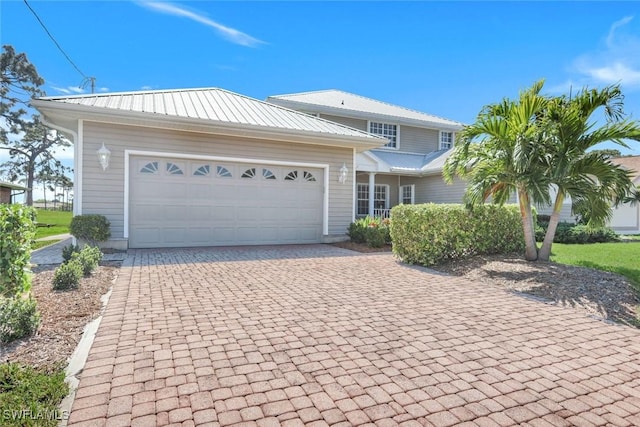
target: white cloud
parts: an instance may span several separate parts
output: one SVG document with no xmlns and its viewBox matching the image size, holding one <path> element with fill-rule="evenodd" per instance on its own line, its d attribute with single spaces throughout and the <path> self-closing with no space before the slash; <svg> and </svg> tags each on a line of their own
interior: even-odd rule
<svg viewBox="0 0 640 427">
<path fill-rule="evenodd" d="M 101 87 L 97 89 L 99 90 L 97 91 L 102 92 L 109 92 L 109 88 L 105 87 Z"/>
<path fill-rule="evenodd" d="M 607 46 L 611 47 L 615 46 L 615 33 L 617 29 L 624 26 L 632 21 L 633 16 L 627 16 L 613 23 L 610 28 L 607 38 L 606 43 L 607 41 Z"/>
<path fill-rule="evenodd" d="M 630 25 L 634 16 L 627 16 L 617 21 L 612 24 L 601 48 L 581 55 L 573 61 L 572 71 L 576 73 L 575 80 L 579 87 L 586 86 L 620 84 L 626 89 L 640 89 L 640 39 L 640 34 L 634 32 Z"/>
<path fill-rule="evenodd" d="M 64 87 L 52 86 L 52 88 L 60 93 L 68 95 L 77 94 L 81 94 L 85 93 L 85 89 L 81 87 L 75 86 L 70 86 Z"/>
<path fill-rule="evenodd" d="M 234 28 L 228 27 L 209 18 L 200 12 L 193 10 L 189 10 L 185 8 L 168 2 L 146 1 L 138 1 L 137 4 L 150 10 L 175 16 L 184 17 L 205 25 L 210 27 L 217 31 L 222 37 L 233 43 L 249 47 L 254 47 L 266 43 Z"/>
<path fill-rule="evenodd" d="M 154 89 L 154 87 L 149 85 L 145 85 L 140 88 L 142 90 L 147 90 L 145 91 L 152 90 Z"/>
</svg>

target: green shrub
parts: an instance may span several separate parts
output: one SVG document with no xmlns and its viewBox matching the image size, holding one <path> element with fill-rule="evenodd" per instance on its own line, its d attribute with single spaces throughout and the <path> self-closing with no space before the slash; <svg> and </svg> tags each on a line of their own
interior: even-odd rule
<svg viewBox="0 0 640 427">
<path fill-rule="evenodd" d="M 102 259 L 103 255 L 99 248 L 94 246 L 85 246 L 81 251 L 72 254 L 71 261 L 75 261 L 81 266 L 84 277 L 88 277 L 97 267 L 99 263 Z"/>
<path fill-rule="evenodd" d="M 31 286 L 29 270 L 31 243 L 35 235 L 35 211 L 31 208 L 16 204 L 10 205 L 0 204 L 0 295 L 9 298 L 28 292 Z"/>
<path fill-rule="evenodd" d="M 85 241 L 94 247 L 99 242 L 108 240 L 111 235 L 110 232 L 110 223 L 103 215 L 90 214 L 86 215 L 79 215 L 72 218 L 70 225 L 70 233 L 77 238 Z"/>
<path fill-rule="evenodd" d="M 392 209 L 392 220 L 390 226 L 390 232 L 393 243 L 393 251 L 404 261 L 412 264 L 433 265 L 445 260 L 480 254 L 518 253 L 524 251 L 524 239 L 520 214 L 517 206 L 480 205 L 469 211 L 463 205 L 441 204 L 429 204 L 417 205 L 398 205 Z"/>
<path fill-rule="evenodd" d="M 0 297 L 0 342 L 7 343 L 31 335 L 36 331 L 40 321 L 40 316 L 37 310 L 37 305 L 35 299 L 31 298 L 24 298 L 20 296 L 9 298 Z"/>
<path fill-rule="evenodd" d="M 74 253 L 76 253 L 80 252 L 80 248 L 78 245 L 70 244 L 71 245 L 64 246 L 62 249 L 62 256 L 63 260 L 65 263 L 69 261 L 72 257 Z"/>
<path fill-rule="evenodd" d="M 68 262 L 61 265 L 55 270 L 53 281 L 53 290 L 63 290 L 76 289 L 83 275 L 83 268 L 79 261 L 73 259 Z"/>
<path fill-rule="evenodd" d="M 361 218 L 350 224 L 347 233 L 351 239 L 352 242 L 359 243 L 366 243 L 371 247 L 381 247 L 385 244 L 391 243 L 391 239 L 389 229 L 390 220 L 366 216 L 368 217 Z"/>
<path fill-rule="evenodd" d="M 63 398 L 69 393 L 68 385 L 64 382 L 65 376 L 64 370 L 61 366 L 45 369 L 38 369 L 13 363 L 0 364 L 0 420 L 3 427 L 23 427 L 27 426 L 48 427 L 56 427 L 65 414 L 58 407 Z"/>
<path fill-rule="evenodd" d="M 585 225 L 580 225 L 564 222 L 560 222 L 557 227 L 553 242 L 555 243 L 576 244 L 615 242 L 620 240 L 618 233 L 607 227 L 598 227 L 590 228 Z M 543 241 L 548 227 L 548 222 L 541 222 L 536 228 L 536 240 L 539 242 Z"/>
</svg>

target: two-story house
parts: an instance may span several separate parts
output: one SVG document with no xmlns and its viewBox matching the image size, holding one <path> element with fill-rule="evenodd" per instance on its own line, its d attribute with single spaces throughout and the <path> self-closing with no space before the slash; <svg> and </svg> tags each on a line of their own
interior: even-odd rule
<svg viewBox="0 0 640 427">
<path fill-rule="evenodd" d="M 448 186 L 442 179 L 442 168 L 454 142 L 456 132 L 462 129 L 462 123 L 338 90 L 316 91 L 267 97 L 267 102 L 302 112 L 387 138 L 389 143 L 381 147 L 355 154 L 353 168 L 356 172 L 354 193 L 355 213 L 358 217 L 369 215 L 387 217 L 391 208 L 400 203 L 408 204 L 433 202 L 438 203 L 461 203 L 465 188 L 465 183 L 459 180 Z"/>
</svg>

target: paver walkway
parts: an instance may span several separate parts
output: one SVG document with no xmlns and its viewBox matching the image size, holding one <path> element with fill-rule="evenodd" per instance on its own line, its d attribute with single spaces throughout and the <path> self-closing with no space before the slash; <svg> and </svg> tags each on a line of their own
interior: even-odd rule
<svg viewBox="0 0 640 427">
<path fill-rule="evenodd" d="M 318 246 L 131 251 L 116 283 L 80 381 L 70 420 L 72 426 L 240 425 L 283 426 L 369 425 L 386 426 L 489 426 L 640 425 L 640 331 L 592 319 L 579 312 L 515 295 L 496 287 L 474 283 L 397 263 L 391 254 L 360 254 L 328 246 Z"/>
</svg>

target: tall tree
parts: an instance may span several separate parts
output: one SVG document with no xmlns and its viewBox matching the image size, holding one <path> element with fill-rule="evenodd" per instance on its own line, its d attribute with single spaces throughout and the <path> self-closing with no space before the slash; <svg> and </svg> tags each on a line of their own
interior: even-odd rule
<svg viewBox="0 0 640 427">
<path fill-rule="evenodd" d="M 31 122 L 22 120 L 18 128 L 22 130 L 20 138 L 10 142 L 7 147 L 10 159 L 0 165 L 0 171 L 12 181 L 16 181 L 24 176 L 27 189 L 26 205 L 33 206 L 33 187 L 36 177 L 41 170 L 55 179 L 64 174 L 69 169 L 53 156 L 53 147 L 67 147 L 72 144 L 58 132 L 50 129 L 41 123 L 38 116 L 34 115 Z"/>
<path fill-rule="evenodd" d="M 45 94 L 39 87 L 44 84 L 44 80 L 40 77 L 34 65 L 30 63 L 25 53 L 16 53 L 13 47 L 9 45 L 4 45 L 0 60 L 1 77 L 0 84 L 0 116 L 5 120 L 7 125 L 11 126 L 22 120 L 23 116 L 27 114 L 26 108 L 29 106 L 30 99 Z M 0 142 L 5 143 L 7 135 L 7 130 L 0 126 Z"/>
<path fill-rule="evenodd" d="M 533 203 L 549 203 L 549 182 L 544 175 L 540 158 L 543 154 L 541 140 L 544 134 L 540 129 L 538 118 L 543 114 L 548 100 L 540 94 L 544 81 L 539 81 L 529 89 L 521 92 L 517 101 L 505 98 L 501 103 L 489 105 L 483 108 L 474 124 L 465 127 L 457 136 L 456 144 L 444 167 L 444 178 L 450 183 L 456 174 L 469 182 L 465 196 L 466 203 L 471 206 L 485 202 L 490 198 L 496 203 L 505 203 L 517 193 L 525 239 L 525 256 L 527 260 L 537 260 L 537 255 L 532 208 Z"/>
<path fill-rule="evenodd" d="M 553 240 L 560 217 L 560 212 L 567 197 L 571 197 L 573 213 L 588 218 L 588 225 L 603 226 L 612 214 L 612 207 L 617 205 L 630 196 L 634 188 L 628 171 L 610 161 L 610 152 L 601 150 L 588 151 L 601 142 L 611 142 L 628 149 L 625 139 L 640 140 L 640 122 L 627 120 L 623 111 L 623 102 L 624 98 L 619 86 L 611 86 L 603 89 L 584 89 L 575 96 L 570 98 L 563 96 L 553 98 L 548 104 L 543 120 L 552 131 L 547 135 L 545 146 L 548 175 L 557 191 L 548 228 L 538 255 L 540 260 L 549 261 Z M 605 123 L 598 127 L 594 116 L 600 110 L 604 112 Z"/>
<path fill-rule="evenodd" d="M 40 87 L 45 82 L 38 74 L 35 66 L 31 64 L 24 53 L 16 53 L 13 47 L 9 45 L 5 45 L 0 56 L 1 77 L 0 84 L 0 121 L 0 149 L 8 152 L 9 160 L 0 165 L 0 170 L 12 181 L 17 181 L 23 178 L 28 188 L 26 204 L 31 206 L 33 202 L 33 188 L 34 180 L 40 169 L 54 165 L 52 171 L 58 174 L 64 174 L 66 169 L 53 155 L 54 148 L 69 146 L 70 142 L 56 131 L 51 130 L 41 123 L 38 115 L 29 116 L 30 99 L 44 94 Z"/>
</svg>

